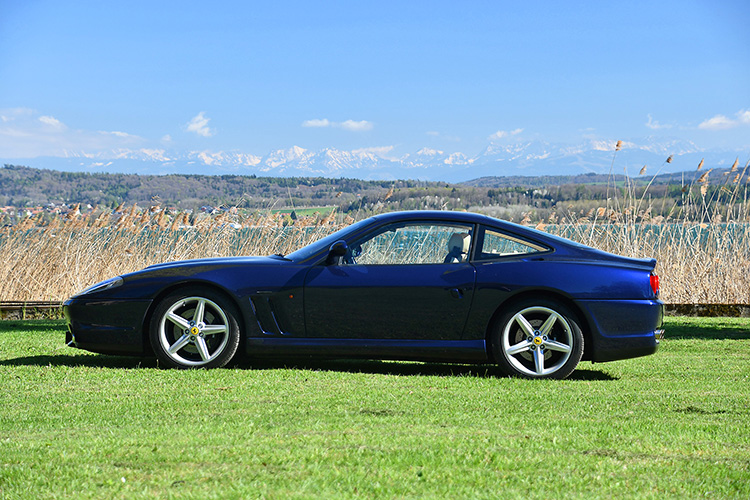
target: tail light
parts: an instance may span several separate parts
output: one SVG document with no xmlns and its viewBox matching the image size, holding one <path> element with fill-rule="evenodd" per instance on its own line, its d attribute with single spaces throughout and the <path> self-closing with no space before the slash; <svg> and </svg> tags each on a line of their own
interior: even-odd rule
<svg viewBox="0 0 750 500">
<path fill-rule="evenodd" d="M 653 273 L 651 273 L 650 278 L 650 284 L 655 296 L 657 296 L 658 298 L 660 287 L 660 283 L 659 276 Z"/>
</svg>

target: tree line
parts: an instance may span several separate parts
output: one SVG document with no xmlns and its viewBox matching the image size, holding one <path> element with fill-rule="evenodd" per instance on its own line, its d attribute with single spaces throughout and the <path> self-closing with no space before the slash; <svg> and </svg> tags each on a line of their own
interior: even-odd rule
<svg viewBox="0 0 750 500">
<path fill-rule="evenodd" d="M 382 211 L 424 209 L 437 209 L 478 211 L 514 220 L 533 215 L 532 219 L 543 220 L 553 213 L 585 214 L 617 197 L 662 201 L 651 205 L 665 213 L 684 202 L 686 192 L 684 184 L 673 174 L 650 179 L 640 179 L 594 174 L 570 176 L 510 177 L 486 177 L 459 184 L 419 180 L 369 181 L 348 178 L 300 177 L 265 177 L 234 175 L 148 175 L 105 173 L 77 173 L 46 170 L 6 164 L 0 171 L 0 206 L 22 207 L 78 204 L 114 208 L 122 204 L 146 207 L 156 204 L 181 210 L 195 210 L 205 206 L 230 206 L 250 210 L 283 209 L 291 210 L 308 207 L 336 207 L 339 212 L 361 216 Z M 708 184 L 705 195 L 710 196 L 721 186 Z"/>
</svg>

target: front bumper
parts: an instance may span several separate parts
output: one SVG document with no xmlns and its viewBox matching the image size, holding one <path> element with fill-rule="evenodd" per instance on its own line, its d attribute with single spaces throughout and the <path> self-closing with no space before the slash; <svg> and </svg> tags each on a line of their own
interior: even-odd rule
<svg viewBox="0 0 750 500">
<path fill-rule="evenodd" d="M 151 304 L 151 300 L 122 300 L 82 298 L 71 298 L 63 304 L 63 312 L 67 322 L 66 342 L 67 346 L 104 354 L 125 354 L 140 355 L 145 354 L 146 346 L 144 335 L 144 326 L 147 312 Z"/>
</svg>

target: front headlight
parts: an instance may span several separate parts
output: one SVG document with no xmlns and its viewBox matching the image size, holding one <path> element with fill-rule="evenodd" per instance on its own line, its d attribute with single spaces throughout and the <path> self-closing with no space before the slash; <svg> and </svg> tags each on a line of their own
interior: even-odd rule
<svg viewBox="0 0 750 500">
<path fill-rule="evenodd" d="M 118 287 L 123 284 L 123 278 L 118 276 L 101 282 L 94 285 L 75 295 L 75 297 L 86 295 L 107 290 Z"/>
</svg>

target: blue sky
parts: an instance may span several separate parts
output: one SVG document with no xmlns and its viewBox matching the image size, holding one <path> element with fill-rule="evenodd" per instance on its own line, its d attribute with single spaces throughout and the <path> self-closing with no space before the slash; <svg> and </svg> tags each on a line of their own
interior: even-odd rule
<svg viewBox="0 0 750 500">
<path fill-rule="evenodd" d="M 498 1 L 360 2 L 136 1 L 120 2 L 84 1 L 0 0 L 0 159 L 63 155 L 67 151 L 92 153 L 127 148 L 182 150 L 240 151 L 256 155 L 295 145 L 310 149 L 380 149 L 395 154 L 411 153 L 422 147 L 476 154 L 491 141 L 539 140 L 574 143 L 590 138 L 613 140 L 658 136 L 690 140 L 702 148 L 750 149 L 750 2 L 744 0 L 613 2 L 591 1 Z"/>
</svg>

